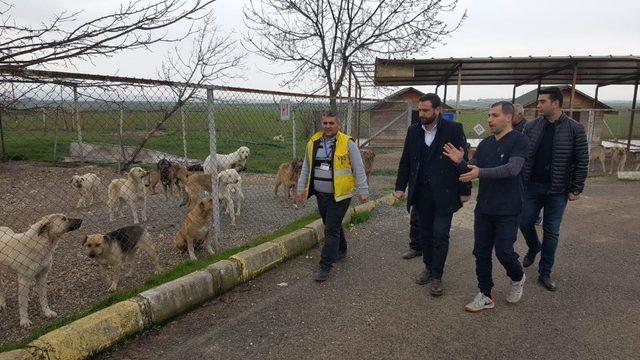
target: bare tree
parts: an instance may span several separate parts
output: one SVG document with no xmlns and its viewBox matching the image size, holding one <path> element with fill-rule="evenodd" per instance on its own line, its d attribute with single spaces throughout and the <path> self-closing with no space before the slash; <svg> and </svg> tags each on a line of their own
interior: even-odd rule
<svg viewBox="0 0 640 360">
<path fill-rule="evenodd" d="M 457 5 L 457 0 L 446 2 L 438 0 L 251 0 L 244 10 L 247 25 L 252 33 L 245 37 L 252 50 L 272 61 L 295 64 L 295 69 L 278 74 L 290 76 L 281 85 L 290 85 L 315 75 L 320 81 L 320 88 L 326 89 L 332 98 L 331 105 L 335 108 L 335 97 L 339 94 L 347 74 L 349 62 L 371 62 L 375 56 L 383 56 L 400 58 L 424 52 L 443 41 L 450 33 L 458 28 L 466 16 L 466 12 L 456 24 L 449 26 L 441 18 L 442 13 L 453 11 Z"/>
<path fill-rule="evenodd" d="M 64 12 L 54 16 L 52 20 L 36 25 L 17 24 L 11 12 L 13 6 L 4 1 L 0 0 L 0 66 L 24 67 L 56 63 L 68 65 L 77 59 L 87 60 L 96 57 L 110 57 L 124 50 L 145 48 L 160 42 L 177 42 L 192 33 L 192 27 L 179 37 L 172 38 L 167 35 L 167 28 L 180 22 L 193 22 L 202 19 L 209 12 L 208 8 L 216 0 L 133 0 L 108 14 L 85 21 L 78 21 L 82 12 L 68 13 Z"/>
<path fill-rule="evenodd" d="M 198 91 L 204 88 L 205 84 L 209 84 L 224 78 L 234 78 L 239 76 L 238 71 L 242 66 L 243 55 L 236 53 L 235 44 L 230 35 L 221 36 L 212 16 L 208 15 L 201 23 L 201 25 L 195 32 L 191 40 L 191 51 L 186 51 L 177 46 L 169 53 L 160 70 L 160 77 L 171 81 L 180 82 L 180 86 L 171 88 L 175 95 L 175 103 L 167 110 L 153 128 L 147 133 L 123 168 L 127 168 L 134 163 L 137 156 L 150 138 L 159 130 L 167 120 L 191 99 L 195 97 Z"/>
</svg>

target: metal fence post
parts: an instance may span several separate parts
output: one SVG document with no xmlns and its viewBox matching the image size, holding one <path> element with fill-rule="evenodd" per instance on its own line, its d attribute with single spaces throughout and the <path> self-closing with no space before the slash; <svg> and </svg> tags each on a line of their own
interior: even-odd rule
<svg viewBox="0 0 640 360">
<path fill-rule="evenodd" d="M 5 142 L 3 124 L 2 118 L 3 116 L 3 111 L 4 110 L 0 109 L 0 138 L 2 154 L 1 153 L 0 161 L 5 161 L 6 157 L 6 153 Z"/>
<path fill-rule="evenodd" d="M 188 161 L 187 152 L 187 144 L 186 127 L 185 114 L 184 110 L 184 106 L 180 106 L 181 120 L 181 128 L 182 134 L 183 150 L 184 162 L 186 165 Z"/>
<path fill-rule="evenodd" d="M 123 163 L 126 161 L 126 156 L 124 143 L 123 134 L 123 112 L 122 103 L 121 105 L 119 115 L 119 122 L 118 135 L 121 151 L 121 159 Z M 119 166 L 119 170 L 122 170 L 121 166 Z"/>
<path fill-rule="evenodd" d="M 292 129 L 292 158 L 295 158 L 296 156 L 296 134 L 295 117 L 295 113 L 292 108 L 290 112 L 291 113 Z"/>
<path fill-rule="evenodd" d="M 82 137 L 82 131 L 80 121 L 78 101 L 78 97 L 77 86 L 73 86 L 74 100 L 74 109 L 75 119 L 77 130 L 77 138 L 79 146 L 81 163 L 82 162 L 84 162 L 84 149 Z"/>
<path fill-rule="evenodd" d="M 213 88 L 209 87 L 207 89 L 207 101 L 208 125 L 210 141 L 209 145 L 212 170 L 211 176 L 212 192 L 211 196 L 213 201 L 212 225 L 212 241 L 214 249 L 217 253 L 222 250 L 220 243 L 220 215 L 219 196 L 217 162 L 217 148 L 216 139 L 215 116 L 214 97 Z"/>
</svg>

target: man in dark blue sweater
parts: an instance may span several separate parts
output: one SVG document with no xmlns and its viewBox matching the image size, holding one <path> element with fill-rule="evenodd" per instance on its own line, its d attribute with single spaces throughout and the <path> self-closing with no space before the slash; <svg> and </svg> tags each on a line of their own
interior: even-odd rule
<svg viewBox="0 0 640 360">
<path fill-rule="evenodd" d="M 518 219 L 522 206 L 522 183 L 520 172 L 527 156 L 528 146 L 528 137 L 512 128 L 513 105 L 505 100 L 491 105 L 488 116 L 488 123 L 493 135 L 484 139 L 477 148 L 475 166 L 467 166 L 472 170 L 461 175 L 459 180 L 467 182 L 479 177 L 480 181 L 475 211 L 474 234 L 475 239 L 473 253 L 476 259 L 476 272 L 480 291 L 473 300 L 465 306 L 465 311 L 476 312 L 493 308 L 495 298 L 490 294 L 493 286 L 492 275 L 492 252 L 495 246 L 496 256 L 506 270 L 508 276 L 511 280 L 506 300 L 511 303 L 517 303 L 522 295 L 525 276 L 513 246 L 517 236 Z M 463 163 L 463 149 L 456 149 L 452 144 L 446 144 L 444 154 L 457 164 Z"/>
</svg>

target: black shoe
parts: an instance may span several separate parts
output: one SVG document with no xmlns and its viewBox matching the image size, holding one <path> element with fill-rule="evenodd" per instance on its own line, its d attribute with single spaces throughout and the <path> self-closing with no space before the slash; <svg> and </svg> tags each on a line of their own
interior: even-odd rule
<svg viewBox="0 0 640 360">
<path fill-rule="evenodd" d="M 330 270 L 320 267 L 314 272 L 314 280 L 317 282 L 322 282 L 327 280 L 328 279 Z"/>
<path fill-rule="evenodd" d="M 346 250 L 344 251 L 339 252 L 337 256 L 335 261 L 339 261 L 343 260 L 346 256 Z"/>
<path fill-rule="evenodd" d="M 443 295 L 444 289 L 441 279 L 437 279 L 433 278 L 432 280 L 431 278 L 431 287 L 430 292 L 432 296 L 439 296 Z"/>
<path fill-rule="evenodd" d="M 421 272 L 421 274 L 415 279 L 415 283 L 419 285 L 424 285 L 430 282 L 431 281 L 430 274 L 429 270 L 426 269 Z"/>
<path fill-rule="evenodd" d="M 411 259 L 420 256 L 422 256 L 422 251 L 411 249 L 402 255 L 402 258 L 405 259 Z"/>
<path fill-rule="evenodd" d="M 539 283 L 541 283 L 547 290 L 552 291 L 557 291 L 557 287 L 555 282 L 548 276 L 542 276 L 538 278 Z"/>
<path fill-rule="evenodd" d="M 528 251 L 526 255 L 525 255 L 523 259 L 522 265 L 526 268 L 530 266 L 535 262 L 535 257 L 536 259 L 537 252 Z"/>
</svg>

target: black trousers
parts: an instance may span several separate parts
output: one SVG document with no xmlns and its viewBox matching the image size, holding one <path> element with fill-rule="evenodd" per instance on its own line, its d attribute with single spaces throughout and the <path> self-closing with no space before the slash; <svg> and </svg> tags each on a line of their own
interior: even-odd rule
<svg viewBox="0 0 640 360">
<path fill-rule="evenodd" d="M 410 230 L 409 234 L 410 240 L 409 245 L 410 249 L 417 251 L 422 251 L 422 247 L 420 238 L 419 219 L 417 211 L 415 206 L 412 206 L 410 212 Z"/>
<path fill-rule="evenodd" d="M 448 253 L 449 246 L 450 230 L 453 213 L 443 214 L 437 212 L 434 200 L 433 191 L 431 187 L 427 185 L 421 185 L 416 194 L 415 210 L 418 216 L 420 238 L 423 254 L 423 260 L 426 269 L 430 271 L 431 278 L 441 279 L 443 275 L 444 267 Z"/>
<path fill-rule="evenodd" d="M 325 227 L 325 241 L 321 253 L 320 266 L 328 270 L 332 267 L 339 253 L 346 252 L 347 248 L 346 240 L 342 226 L 342 222 L 350 203 L 350 198 L 337 202 L 334 200 L 334 194 L 316 193 L 316 197 L 319 211 Z"/>
<path fill-rule="evenodd" d="M 492 280 L 492 252 L 495 247 L 496 257 L 505 269 L 508 277 L 513 281 L 520 281 L 523 276 L 523 268 L 518 260 L 519 256 L 515 251 L 513 245 L 517 238 L 518 222 L 518 215 L 489 215 L 475 212 L 474 231 L 475 240 L 473 253 L 476 259 L 476 273 L 478 281 L 478 287 L 485 295 L 489 295 L 494 284 Z"/>
</svg>

